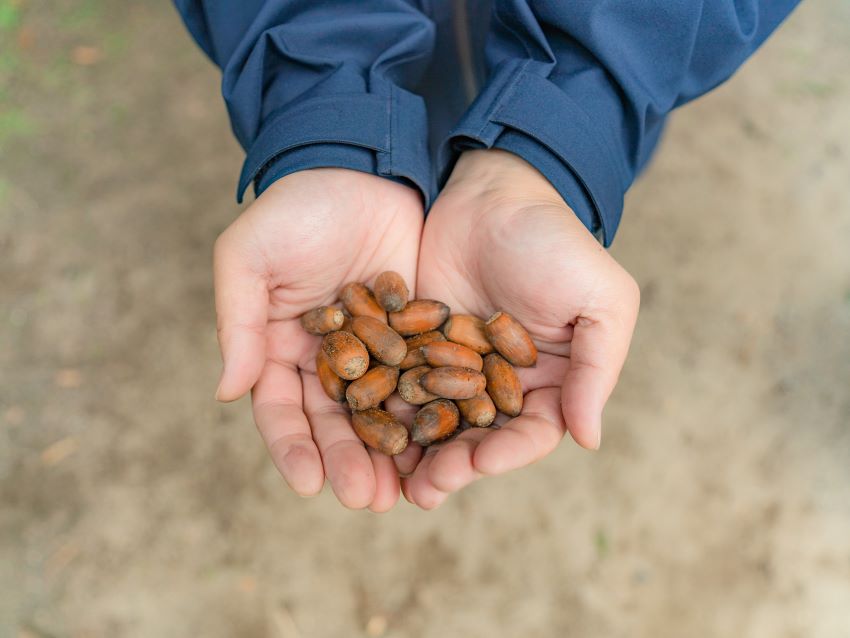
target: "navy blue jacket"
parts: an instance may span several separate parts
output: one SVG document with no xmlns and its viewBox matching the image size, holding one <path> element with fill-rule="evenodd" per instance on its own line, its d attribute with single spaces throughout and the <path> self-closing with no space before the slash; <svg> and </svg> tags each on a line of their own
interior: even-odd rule
<svg viewBox="0 0 850 638">
<path fill-rule="evenodd" d="M 174 0 L 189 29 L 203 50 L 223 69 L 223 92 L 235 134 L 247 153 L 238 186 L 239 201 L 252 181 L 258 194 L 279 177 L 308 167 L 344 167 L 392 178 L 420 189 L 427 207 L 462 149 L 502 148 L 525 158 L 546 176 L 589 229 L 610 245 L 622 213 L 624 194 L 648 160 L 671 110 L 705 93 L 727 79 L 795 7 L 795 0 Z"/>
</svg>

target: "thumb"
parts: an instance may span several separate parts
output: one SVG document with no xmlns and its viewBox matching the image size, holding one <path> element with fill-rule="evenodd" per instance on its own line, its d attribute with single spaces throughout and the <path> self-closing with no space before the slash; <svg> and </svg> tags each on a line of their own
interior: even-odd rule
<svg viewBox="0 0 850 638">
<path fill-rule="evenodd" d="M 567 428 L 575 441 L 582 447 L 595 450 L 599 448 L 601 441 L 601 419 L 603 409 L 616 384 L 627 355 L 636 319 L 639 302 L 639 292 L 635 283 L 629 278 L 629 287 L 624 287 L 612 308 L 577 318 L 571 344 L 570 361 L 561 392 L 563 414 Z"/>
<path fill-rule="evenodd" d="M 265 335 L 268 307 L 268 285 L 265 277 L 250 268 L 232 235 L 225 231 L 216 243 L 214 258 L 214 278 L 218 339 L 223 361 L 223 370 L 215 398 L 223 402 L 236 400 L 248 392 L 258 379 L 265 363 Z"/>
</svg>

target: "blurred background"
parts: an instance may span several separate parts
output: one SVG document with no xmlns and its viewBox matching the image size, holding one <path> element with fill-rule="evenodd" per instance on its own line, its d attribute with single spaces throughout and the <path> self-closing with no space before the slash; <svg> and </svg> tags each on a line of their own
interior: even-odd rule
<svg viewBox="0 0 850 638">
<path fill-rule="evenodd" d="M 850 2 L 833 0 L 806 3 L 729 84 L 675 115 L 654 164 L 632 191 L 613 252 L 642 285 L 643 306 L 631 357 L 608 409 L 602 450 L 592 455 L 566 441 L 553 456 L 525 470 L 475 484 L 431 513 L 402 504 L 385 516 L 343 510 L 328 491 L 311 501 L 292 496 L 270 462 L 252 424 L 247 401 L 223 407 L 212 401 L 219 371 L 211 287 L 211 246 L 237 212 L 233 193 L 243 154 L 232 138 L 219 93 L 219 74 L 189 39 L 170 3 L 135 0 L 0 0 L 0 638 L 269 637 L 713 637 L 830 638 L 850 636 Z"/>
</svg>

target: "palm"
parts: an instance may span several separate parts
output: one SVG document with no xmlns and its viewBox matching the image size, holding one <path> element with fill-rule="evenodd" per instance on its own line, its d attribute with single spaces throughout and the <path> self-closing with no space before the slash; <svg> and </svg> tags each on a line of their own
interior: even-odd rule
<svg viewBox="0 0 850 638">
<path fill-rule="evenodd" d="M 599 384 L 588 384 L 579 371 L 591 358 L 570 360 L 573 341 L 587 321 L 586 310 L 593 307 L 597 296 L 605 296 L 604 282 L 619 275 L 617 266 L 562 202 L 548 197 L 490 197 L 479 188 L 454 187 L 450 183 L 429 213 L 421 247 L 417 288 L 419 296 L 442 299 L 451 306 L 453 313 L 471 313 L 486 318 L 497 309 L 509 312 L 527 328 L 541 352 L 536 367 L 518 370 L 526 396 L 521 416 L 497 420 L 501 428 L 469 429 L 448 443 L 429 451 L 403 486 L 407 498 L 428 509 L 483 474 L 497 474 L 529 464 L 554 450 L 568 428 L 564 416 L 578 416 L 570 428 L 574 438 L 587 448 L 596 446 L 586 415 L 593 400 L 576 399 L 580 385 L 587 395 L 595 393 Z M 584 335 L 584 354 L 592 349 Z"/>
<path fill-rule="evenodd" d="M 244 364 L 249 369 L 243 378 L 258 378 L 253 390 L 254 418 L 277 466 L 295 491 L 308 495 L 320 491 L 325 474 L 343 504 L 385 510 L 395 502 L 398 494 L 398 476 L 392 459 L 365 449 L 352 430 L 346 410 L 325 395 L 315 375 L 315 357 L 320 339 L 303 332 L 298 317 L 312 307 L 333 303 L 341 286 L 348 281 L 368 281 L 384 270 L 395 270 L 413 285 L 422 223 L 422 205 L 414 191 L 380 178 L 345 170 L 322 169 L 297 173 L 275 183 L 227 232 L 241 234 L 244 253 L 241 267 L 254 274 L 256 286 L 265 288 L 254 302 L 265 307 L 267 321 L 253 327 L 249 321 L 235 321 L 247 330 L 247 338 L 262 342 L 262 355 Z"/>
<path fill-rule="evenodd" d="M 531 333 L 542 352 L 563 356 L 568 354 L 574 321 L 588 294 L 580 259 L 569 259 L 572 248 L 569 235 L 564 227 L 569 210 L 562 206 L 539 204 L 520 207 L 489 208 L 480 215 L 461 216 L 455 213 L 467 203 L 451 194 L 440 199 L 429 216 L 422 248 L 418 286 L 420 296 L 440 295 L 451 307 L 453 312 L 464 312 L 486 317 L 497 309 L 506 311 L 519 320 Z M 481 223 L 486 214 L 487 224 Z"/>
</svg>

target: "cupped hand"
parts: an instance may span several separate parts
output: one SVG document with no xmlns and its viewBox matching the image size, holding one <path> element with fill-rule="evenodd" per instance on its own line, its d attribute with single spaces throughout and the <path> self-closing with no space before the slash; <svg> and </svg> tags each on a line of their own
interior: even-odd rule
<svg viewBox="0 0 850 638">
<path fill-rule="evenodd" d="M 535 368 L 517 369 L 526 395 L 521 415 L 501 422 L 501 428 L 471 428 L 446 444 L 429 448 L 411 476 L 401 482 L 406 498 L 427 510 L 440 504 L 448 496 L 482 475 L 499 474 L 531 463 L 553 451 L 567 430 L 581 447 L 596 449 L 600 443 L 602 410 L 616 383 L 628 349 L 639 307 L 639 290 L 633 279 L 596 241 L 543 176 L 521 158 L 499 150 L 467 151 L 459 160 L 450 179 L 428 215 L 420 251 L 417 290 L 419 298 L 435 298 L 449 304 L 453 313 L 468 313 L 486 318 L 497 309 L 510 313 L 528 329 L 540 352 Z"/>
<path fill-rule="evenodd" d="M 353 431 L 347 409 L 326 396 L 316 376 L 315 357 L 321 338 L 307 334 L 299 325 L 299 316 L 313 307 L 334 303 L 340 288 L 349 281 L 369 282 L 385 269 L 399 272 L 413 291 L 423 216 L 421 198 L 415 190 L 380 177 L 343 169 L 322 168 L 294 173 L 275 182 L 218 238 L 215 248 L 215 290 L 219 341 L 223 359 L 223 371 L 216 396 L 221 401 L 233 401 L 252 389 L 254 419 L 277 468 L 294 491 L 303 496 L 318 494 L 326 476 L 339 500 L 347 507 L 386 511 L 398 500 L 399 476 L 394 459 L 365 448 Z"/>
</svg>

